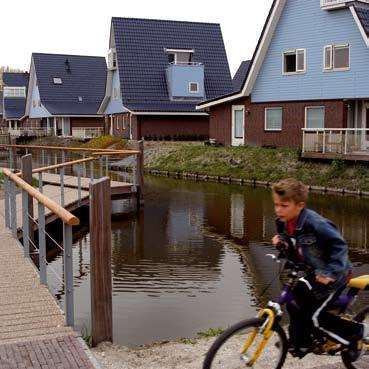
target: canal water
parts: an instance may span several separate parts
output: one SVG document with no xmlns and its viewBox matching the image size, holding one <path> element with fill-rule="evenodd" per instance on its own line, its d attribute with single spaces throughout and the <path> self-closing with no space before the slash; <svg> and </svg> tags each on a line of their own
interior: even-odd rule
<svg viewBox="0 0 369 369">
<path fill-rule="evenodd" d="M 114 343 L 133 346 L 183 337 L 196 337 L 198 332 L 217 327 L 225 328 L 236 321 L 255 316 L 257 310 L 270 299 L 278 296 L 281 286 L 278 276 L 279 266 L 264 254 L 274 252 L 269 241 L 275 233 L 273 208 L 269 189 L 245 187 L 202 182 L 195 182 L 150 176 L 145 178 L 145 206 L 138 215 L 131 214 L 114 221 L 112 227 L 113 315 Z M 350 245 L 350 254 L 356 274 L 369 274 L 369 200 L 326 195 L 311 194 L 309 206 L 335 222 L 343 232 Z M 80 228 L 74 236 L 74 260 L 75 310 L 76 328 L 90 332 L 89 247 L 88 225 Z M 60 303 L 64 304 L 64 295 L 61 283 L 50 269 L 48 275 L 51 286 Z M 61 276 L 63 268 L 62 256 L 57 254 L 49 259 L 51 267 Z M 357 303 L 358 307 L 369 304 L 369 296 L 362 296 Z"/>
</svg>

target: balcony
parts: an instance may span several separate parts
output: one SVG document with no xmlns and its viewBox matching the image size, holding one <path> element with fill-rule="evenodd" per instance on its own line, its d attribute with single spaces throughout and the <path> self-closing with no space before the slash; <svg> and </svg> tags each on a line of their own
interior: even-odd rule
<svg viewBox="0 0 369 369">
<path fill-rule="evenodd" d="M 303 129 L 303 139 L 302 158 L 321 159 L 341 159 L 348 160 L 369 161 L 369 129 L 361 128 L 329 128 L 325 129 Z"/>
<path fill-rule="evenodd" d="M 195 63 L 191 62 L 189 63 L 170 63 L 167 68 L 166 72 L 168 87 L 171 99 L 197 100 L 203 98 L 205 94 L 204 85 L 204 65 L 201 63 Z"/>
<path fill-rule="evenodd" d="M 369 3 L 369 0 L 321 0 L 321 8 L 327 10 L 342 8 L 352 4 L 356 2 L 363 3 Z"/>
<path fill-rule="evenodd" d="M 72 137 L 77 139 L 84 140 L 95 138 L 103 135 L 104 133 L 104 128 L 100 127 L 91 127 L 87 128 L 72 128 Z"/>
</svg>

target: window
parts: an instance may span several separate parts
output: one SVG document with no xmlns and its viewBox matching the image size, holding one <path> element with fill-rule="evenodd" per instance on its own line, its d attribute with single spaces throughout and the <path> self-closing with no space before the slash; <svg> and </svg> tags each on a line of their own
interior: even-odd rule
<svg viewBox="0 0 369 369">
<path fill-rule="evenodd" d="M 297 49 L 295 50 L 287 51 L 283 53 L 283 74 L 289 74 L 304 73 L 306 70 L 306 50 L 304 49 Z"/>
<path fill-rule="evenodd" d="M 116 129 L 119 130 L 120 130 L 119 123 L 119 116 L 117 116 L 116 119 Z"/>
<path fill-rule="evenodd" d="M 4 92 L 4 97 L 26 97 L 26 88 L 24 87 L 11 87 L 5 86 L 4 89 L 3 94 Z"/>
<path fill-rule="evenodd" d="M 272 131 L 278 131 L 282 130 L 282 108 L 266 108 L 265 111 L 265 130 Z"/>
<path fill-rule="evenodd" d="M 194 52 L 194 50 L 174 49 L 165 49 L 165 50 L 168 55 L 168 62 L 171 64 L 190 64 L 192 61 L 192 56 Z"/>
<path fill-rule="evenodd" d="M 42 101 L 38 100 L 38 106 L 41 107 L 41 102 Z"/>
<path fill-rule="evenodd" d="M 340 70 L 346 70 L 350 68 L 350 45 L 346 44 L 347 45 L 328 45 L 324 47 L 324 70 L 329 71 L 329 70 L 333 71 Z"/>
<path fill-rule="evenodd" d="M 192 93 L 199 93 L 199 83 L 197 82 L 190 82 L 189 85 L 189 92 Z"/>
<path fill-rule="evenodd" d="M 33 100 L 33 108 L 37 107 L 36 106 L 36 102 L 37 101 Z"/>
<path fill-rule="evenodd" d="M 305 110 L 305 128 L 310 129 L 323 129 L 325 125 L 325 107 L 306 107 Z"/>
<path fill-rule="evenodd" d="M 122 122 L 122 129 L 125 130 L 125 115 L 123 115 Z"/>
<path fill-rule="evenodd" d="M 58 77 L 54 77 L 53 79 L 53 83 L 56 84 L 62 84 L 62 79 Z"/>
<path fill-rule="evenodd" d="M 78 100 L 79 102 L 83 102 L 83 97 L 82 96 L 78 96 Z"/>
</svg>

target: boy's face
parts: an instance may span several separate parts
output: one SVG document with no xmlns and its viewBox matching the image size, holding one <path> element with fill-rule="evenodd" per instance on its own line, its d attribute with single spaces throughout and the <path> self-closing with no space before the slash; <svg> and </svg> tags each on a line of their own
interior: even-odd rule
<svg viewBox="0 0 369 369">
<path fill-rule="evenodd" d="M 285 222 L 296 221 L 301 211 L 305 206 L 304 202 L 297 203 L 292 200 L 288 199 L 283 199 L 279 196 L 277 194 L 273 193 L 273 199 L 276 216 L 283 222 Z"/>
</svg>

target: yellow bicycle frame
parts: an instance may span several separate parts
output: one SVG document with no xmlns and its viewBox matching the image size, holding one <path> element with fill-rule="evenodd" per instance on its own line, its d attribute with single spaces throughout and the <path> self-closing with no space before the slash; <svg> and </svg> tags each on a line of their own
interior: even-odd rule
<svg viewBox="0 0 369 369">
<path fill-rule="evenodd" d="M 252 367 L 259 357 L 273 333 L 271 329 L 274 323 L 275 319 L 275 314 L 273 310 L 269 309 L 263 309 L 258 315 L 259 319 L 267 316 L 268 321 L 266 326 L 263 332 L 263 339 L 261 340 L 252 357 L 247 364 L 247 366 Z M 255 339 L 259 329 L 255 328 L 248 338 L 242 350 L 241 354 L 245 354 L 253 343 Z"/>
</svg>

